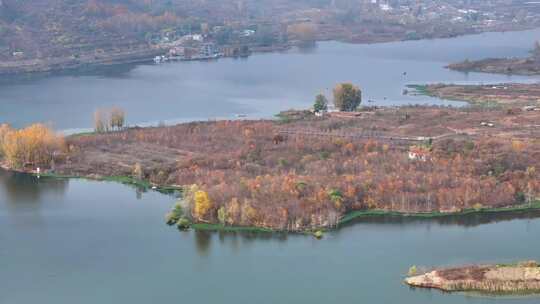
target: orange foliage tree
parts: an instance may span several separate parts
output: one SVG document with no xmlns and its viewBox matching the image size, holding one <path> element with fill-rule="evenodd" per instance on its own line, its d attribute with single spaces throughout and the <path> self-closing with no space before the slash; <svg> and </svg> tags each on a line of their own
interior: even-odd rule
<svg viewBox="0 0 540 304">
<path fill-rule="evenodd" d="M 55 154 L 63 150 L 65 146 L 63 136 L 58 135 L 48 127 L 42 124 L 34 124 L 23 129 L 17 130 L 4 125 L 0 129 L 0 149 L 2 153 L 4 161 L 12 168 L 21 168 L 27 165 L 48 167 L 54 159 Z"/>
</svg>

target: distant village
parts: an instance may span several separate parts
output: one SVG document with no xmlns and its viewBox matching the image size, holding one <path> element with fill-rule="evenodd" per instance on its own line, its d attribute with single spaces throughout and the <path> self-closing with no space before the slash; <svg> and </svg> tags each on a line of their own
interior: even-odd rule
<svg viewBox="0 0 540 304">
<path fill-rule="evenodd" d="M 540 27 L 540 2 L 516 0 L 424 0 L 297 0 L 293 1 L 275 0 L 225 0 L 217 1 L 189 0 L 126 0 L 122 1 L 102 0 L 58 0 L 58 5 L 52 5 L 46 0 L 32 1 L 0 0 L 0 74 L 84 68 L 91 66 L 144 62 L 152 59 L 159 63 L 176 60 L 207 60 L 222 57 L 244 57 L 253 52 L 283 51 L 293 46 L 313 46 L 316 41 L 333 40 L 354 43 L 369 43 L 453 37 L 490 31 L 513 31 Z M 26 16 L 35 16 L 30 23 Z"/>
<path fill-rule="evenodd" d="M 155 63 L 162 63 L 168 61 L 178 61 L 201 60 L 215 59 L 221 57 L 244 57 L 249 55 L 250 51 L 248 45 L 227 46 L 219 45 L 215 42 L 208 39 L 207 35 L 199 34 L 191 34 L 189 35 L 184 35 L 177 39 L 172 39 L 167 36 L 163 37 L 163 38 L 159 45 L 169 50 L 165 55 L 159 55 L 153 58 Z M 244 30 L 242 34 L 246 37 L 252 36 L 255 32 L 254 30 Z"/>
<path fill-rule="evenodd" d="M 205 60 L 223 57 L 238 57 L 247 56 L 253 51 L 283 49 L 302 43 L 320 40 L 337 40 L 360 43 L 447 37 L 487 31 L 512 30 L 540 25 L 540 2 L 492 0 L 488 1 L 457 0 L 453 1 L 371 0 L 328 0 L 328 4 L 292 9 L 287 5 L 277 5 L 271 9 L 271 14 L 262 15 L 258 12 L 252 11 L 252 1 L 239 0 L 233 3 L 239 15 L 252 14 L 258 18 L 226 18 L 221 22 L 203 22 L 194 25 L 190 24 L 188 30 L 184 27 L 162 31 L 154 35 L 150 42 L 165 50 L 164 54 L 155 57 L 154 62 L 159 63 L 171 60 Z"/>
</svg>

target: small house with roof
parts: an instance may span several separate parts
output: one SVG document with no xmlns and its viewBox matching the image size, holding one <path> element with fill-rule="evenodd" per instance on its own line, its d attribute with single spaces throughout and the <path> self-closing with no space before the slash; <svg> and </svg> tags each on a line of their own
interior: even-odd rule
<svg viewBox="0 0 540 304">
<path fill-rule="evenodd" d="M 420 146 L 410 146 L 408 154 L 408 158 L 411 160 L 420 161 L 424 161 L 424 162 L 430 159 L 431 157 L 431 152 L 429 148 Z"/>
</svg>

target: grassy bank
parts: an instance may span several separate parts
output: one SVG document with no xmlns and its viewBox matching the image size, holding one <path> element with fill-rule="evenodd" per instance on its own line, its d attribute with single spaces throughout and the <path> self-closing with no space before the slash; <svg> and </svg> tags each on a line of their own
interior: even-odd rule
<svg viewBox="0 0 540 304">
<path fill-rule="evenodd" d="M 481 102 L 478 102 L 457 97 L 451 96 L 442 96 L 437 94 L 432 90 L 430 89 L 429 85 L 410 84 L 412 85 L 408 85 L 405 87 L 412 89 L 415 95 L 421 96 L 425 96 L 442 99 L 443 100 L 454 101 L 465 102 L 469 104 L 481 104 Z"/>
<path fill-rule="evenodd" d="M 410 84 L 405 86 L 408 88 L 414 90 L 413 92 L 418 95 L 419 95 L 434 96 L 430 94 L 427 88 L 429 87 L 426 85 L 414 84 Z"/>
<path fill-rule="evenodd" d="M 33 173 L 32 175 L 36 176 L 49 178 L 68 179 L 83 179 L 97 181 L 117 182 L 122 184 L 144 189 L 145 190 L 152 189 L 162 193 L 166 194 L 177 191 L 182 191 L 183 189 L 177 186 L 156 186 L 147 181 L 143 180 L 136 179 L 132 177 L 126 176 L 86 176 L 64 175 L 52 173 L 37 174 Z"/>
<path fill-rule="evenodd" d="M 191 228 L 198 230 L 205 231 L 211 231 L 234 232 L 245 232 L 268 233 L 273 233 L 284 232 L 268 228 L 261 227 L 237 226 L 228 226 L 220 224 L 202 223 L 191 224 Z"/>
<path fill-rule="evenodd" d="M 531 204 L 521 205 L 510 207 L 498 208 L 467 209 L 460 212 L 441 212 L 419 213 L 405 213 L 394 211 L 377 210 L 355 211 L 349 213 L 342 218 L 336 228 L 338 229 L 345 224 L 350 223 L 358 219 L 391 216 L 424 219 L 430 219 L 457 216 L 463 216 L 475 214 L 492 214 L 531 211 L 536 211 L 540 210 L 540 200 Z M 270 233 L 286 233 L 313 234 L 319 231 L 327 231 L 332 229 L 327 228 L 313 229 L 308 229 L 301 231 L 288 231 L 252 226 L 228 226 L 220 224 L 202 223 L 194 223 L 190 227 L 196 230 L 211 231 L 234 232 L 247 232 Z"/>
<path fill-rule="evenodd" d="M 413 95 L 423 95 L 447 100 L 465 102 L 483 108 L 489 107 L 490 108 L 506 106 L 520 107 L 520 106 L 537 104 L 540 96 L 540 86 L 536 84 L 505 83 L 495 84 L 470 84 L 464 85 L 447 83 L 436 83 L 438 84 L 410 85 L 406 86 L 414 91 Z"/>
<path fill-rule="evenodd" d="M 492 214 L 510 212 L 516 212 L 540 210 L 540 201 L 536 201 L 530 204 L 519 205 L 501 208 L 490 208 L 468 209 L 458 212 L 440 212 L 418 213 L 406 213 L 394 211 L 378 210 L 353 211 L 344 216 L 340 221 L 339 225 L 342 225 L 357 219 L 368 217 L 387 216 L 409 217 L 414 218 L 423 218 L 427 219 L 432 218 L 436 218 L 476 214 Z"/>
<path fill-rule="evenodd" d="M 350 212 L 340 219 L 337 228 L 362 218 L 369 218 L 391 216 L 424 219 L 441 218 L 455 216 L 464 216 L 474 214 L 491 214 L 532 211 L 536 211 L 540 210 L 540 199 L 532 203 L 500 208 L 489 208 L 467 209 L 457 212 L 441 212 L 405 213 L 396 211 L 378 210 L 362 210 Z M 190 227 L 197 230 L 206 231 L 241 232 L 276 233 L 290 232 L 304 234 L 312 234 L 318 231 L 326 231 L 330 228 L 307 229 L 300 231 L 289 231 L 253 226 L 229 226 L 215 223 L 193 223 Z M 39 174 L 39 177 L 63 179 L 83 179 L 97 181 L 115 182 L 140 188 L 147 190 L 155 187 L 147 181 L 137 179 L 127 176 L 86 176 L 64 175 L 49 173 Z M 169 194 L 183 189 L 177 186 L 157 186 L 153 190 L 160 192 L 164 194 Z M 38 174 L 31 174 L 37 177 Z"/>
</svg>

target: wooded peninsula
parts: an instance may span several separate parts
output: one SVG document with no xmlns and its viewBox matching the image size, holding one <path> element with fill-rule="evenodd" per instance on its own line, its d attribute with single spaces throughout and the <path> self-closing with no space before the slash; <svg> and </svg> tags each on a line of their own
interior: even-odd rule
<svg viewBox="0 0 540 304">
<path fill-rule="evenodd" d="M 360 108 L 354 111 L 345 110 L 358 106 L 361 99 L 357 86 L 344 84 L 334 89 L 334 99 L 343 97 L 358 103 L 336 104 L 341 111 L 328 111 L 325 96 L 318 95 L 315 106 L 319 111 L 290 111 L 281 113 L 277 120 L 249 120 L 193 122 L 171 126 L 123 128 L 123 112 L 116 109 L 96 114 L 96 133 L 59 137 L 41 124 L 18 131 L 4 125 L 0 130 L 0 135 L 4 168 L 34 172 L 39 168 L 41 174 L 99 179 L 114 179 L 157 188 L 176 187 L 183 189 L 183 198 L 167 217 L 167 221 L 183 227 L 254 227 L 271 230 L 306 231 L 334 227 L 358 215 L 388 213 L 428 216 L 495 210 L 499 211 L 539 208 L 540 176 L 537 166 L 540 162 L 540 111 L 510 110 L 505 107 L 468 107 L 464 108 L 418 107 Z"/>
</svg>

